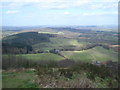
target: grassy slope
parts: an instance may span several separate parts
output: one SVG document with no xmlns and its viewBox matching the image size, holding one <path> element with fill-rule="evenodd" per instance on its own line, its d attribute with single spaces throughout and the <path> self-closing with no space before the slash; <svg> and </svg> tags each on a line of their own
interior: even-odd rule
<svg viewBox="0 0 120 90">
<path fill-rule="evenodd" d="M 78 51 L 64 51 L 60 53 L 62 54 L 66 57 L 74 60 L 79 60 L 87 62 L 91 62 L 92 60 L 103 61 L 111 60 L 116 61 L 118 60 L 117 53 L 117 52 L 112 51 L 114 50 L 107 50 L 101 47 L 96 47 L 88 50 Z"/>
<path fill-rule="evenodd" d="M 49 50 L 53 48 L 58 48 L 63 47 L 67 46 L 65 47 L 72 46 L 78 47 L 82 47 L 87 43 L 82 42 L 78 42 L 78 41 L 74 39 L 70 39 L 61 37 L 56 37 L 54 38 L 50 38 L 50 42 L 39 43 L 34 45 L 33 44 L 33 48 L 37 50 L 38 49 Z"/>
<path fill-rule="evenodd" d="M 26 54 L 20 55 L 30 60 L 55 60 L 60 61 L 58 60 L 63 60 L 64 58 L 58 55 L 50 53 L 43 53 L 39 54 Z"/>
<path fill-rule="evenodd" d="M 41 32 L 43 31 L 39 32 L 39 33 L 48 34 L 59 34 L 57 35 L 65 34 L 62 32 Z"/>
<path fill-rule="evenodd" d="M 33 82 L 36 78 L 35 75 L 36 74 L 32 71 L 27 71 L 25 72 L 4 72 L 2 76 L 3 81 L 2 85 L 4 85 L 1 87 L 6 88 L 36 88 L 39 86 Z"/>
<path fill-rule="evenodd" d="M 110 49 L 110 50 L 105 49 L 101 47 L 96 47 L 91 49 L 80 51 L 61 51 L 60 53 L 67 58 L 78 61 L 81 61 L 79 60 L 86 62 L 90 62 L 94 60 L 95 61 L 105 61 L 109 60 L 116 61 L 118 60 L 117 52 L 114 51 Z M 43 53 L 39 54 L 26 54 L 16 55 L 18 56 L 22 56 L 24 59 L 24 57 L 30 60 L 57 60 L 55 61 L 63 60 L 64 58 L 58 55 L 50 53 Z M 3 55 L 6 56 L 8 55 Z"/>
<path fill-rule="evenodd" d="M 8 42 L 13 43 L 22 43 L 26 44 L 31 45 L 41 42 L 45 42 L 49 41 L 49 37 L 51 37 L 51 35 L 45 34 L 40 34 L 36 32 L 24 32 L 26 33 L 22 33 L 16 34 L 3 38 L 3 42 L 10 43 Z"/>
</svg>

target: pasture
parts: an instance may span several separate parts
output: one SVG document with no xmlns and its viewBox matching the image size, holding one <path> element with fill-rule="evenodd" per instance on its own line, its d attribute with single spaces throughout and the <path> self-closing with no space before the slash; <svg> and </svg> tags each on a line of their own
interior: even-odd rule
<svg viewBox="0 0 120 90">
<path fill-rule="evenodd" d="M 3 81 L 2 79 L 2 87 L 5 88 L 38 88 L 38 86 L 34 81 L 37 79 L 34 72 L 32 71 L 24 71 L 18 70 L 18 72 L 13 70 L 10 71 L 4 72 L 3 71 L 2 77 Z"/>
<path fill-rule="evenodd" d="M 79 42 L 75 39 L 66 38 L 60 37 L 52 37 L 51 39 L 50 37 L 50 42 L 45 42 L 34 44 L 33 47 L 32 45 L 33 49 L 38 50 L 47 50 L 54 49 L 54 48 L 58 49 L 69 48 L 67 49 L 75 48 L 75 49 L 83 47 L 87 45 L 88 44 L 90 43 L 84 42 Z"/>
<path fill-rule="evenodd" d="M 118 59 L 118 53 L 110 49 L 110 50 L 105 49 L 102 47 L 98 47 L 100 46 L 93 48 L 91 49 L 79 51 L 62 51 L 61 54 L 63 55 L 67 58 L 72 59 L 70 60 L 81 61 L 87 62 L 96 61 L 102 61 L 100 62 L 105 61 L 112 60 L 113 61 L 117 61 Z"/>
</svg>

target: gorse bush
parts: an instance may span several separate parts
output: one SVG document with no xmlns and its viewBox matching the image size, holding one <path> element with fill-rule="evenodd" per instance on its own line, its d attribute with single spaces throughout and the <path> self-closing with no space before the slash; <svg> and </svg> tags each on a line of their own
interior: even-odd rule
<svg viewBox="0 0 120 90">
<path fill-rule="evenodd" d="M 88 68 L 88 78 L 93 79 L 95 79 L 96 76 L 98 76 L 104 79 L 105 77 L 109 77 L 110 75 L 110 69 L 106 68 L 108 67 L 102 66 L 89 65 Z"/>
<path fill-rule="evenodd" d="M 58 71 L 60 72 L 60 76 L 62 76 L 62 75 L 66 77 L 67 78 L 72 79 L 73 74 L 74 72 L 69 69 L 59 69 Z"/>
<path fill-rule="evenodd" d="M 43 77 L 44 78 L 46 77 L 51 78 L 49 82 L 49 78 L 48 80 L 47 78 L 48 81 L 46 81 L 48 85 L 50 81 L 51 82 L 51 84 L 53 79 L 53 83 L 57 85 L 57 87 L 58 85 L 59 87 L 58 82 L 60 82 L 62 78 L 63 81 L 61 82 L 65 84 L 64 85 L 62 84 L 63 86 L 61 87 L 66 87 L 66 85 L 70 85 L 68 86 L 71 87 L 70 82 L 72 85 L 74 81 L 75 85 L 74 83 L 73 87 L 80 87 L 87 88 L 87 86 L 92 87 L 90 84 L 90 82 L 95 82 L 96 84 L 95 86 L 93 85 L 95 87 L 117 87 L 118 85 L 119 80 L 112 76 L 111 71 L 112 73 L 111 69 L 105 66 L 98 66 L 87 63 L 82 63 L 80 62 L 70 67 L 55 67 L 57 68 L 51 67 L 47 67 L 47 66 L 42 67 L 38 67 L 37 66 L 36 71 L 40 79 L 40 80 L 39 84 L 40 82 L 42 85 L 43 81 Z M 89 82 L 90 81 L 88 85 L 87 81 L 86 83 L 83 78 L 86 78 Z M 80 78 L 81 78 L 82 78 L 79 82 L 76 80 Z M 84 81 L 84 84 L 79 84 L 79 83 L 83 83 Z M 114 76 L 116 75 L 117 78 L 117 74 L 114 75 Z M 79 85 L 84 85 L 82 86 Z M 44 80 L 46 80 L 45 78 Z M 77 81 L 78 83 L 76 83 Z M 45 81 L 44 82 L 45 84 Z"/>
<path fill-rule="evenodd" d="M 71 67 L 71 70 L 75 71 L 73 72 L 81 73 L 83 71 L 87 72 L 87 76 L 88 78 L 93 80 L 93 78 L 94 80 L 96 76 L 97 76 L 104 79 L 104 78 L 109 77 L 114 77 L 112 78 L 118 77 L 117 72 L 114 71 L 108 67 L 104 66 L 105 65 L 101 65 L 99 66 L 88 63 L 84 63 L 80 62 Z"/>
</svg>

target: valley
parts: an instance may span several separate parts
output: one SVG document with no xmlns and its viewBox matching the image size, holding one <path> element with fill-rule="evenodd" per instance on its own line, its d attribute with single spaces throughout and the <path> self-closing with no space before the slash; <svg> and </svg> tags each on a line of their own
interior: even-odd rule
<svg viewBox="0 0 120 90">
<path fill-rule="evenodd" d="M 14 86 L 17 87 L 26 88 L 30 86 L 25 84 L 23 86 L 22 83 L 27 82 L 29 83 L 27 84 L 33 85 L 29 88 L 52 87 L 68 87 L 66 83 L 65 85 L 59 84 L 63 82 L 68 83 L 68 80 L 70 85 L 74 82 L 80 82 L 76 80 L 80 76 L 81 76 L 80 80 L 82 88 L 86 88 L 85 84 L 88 84 L 88 87 L 114 87 L 115 82 L 117 85 L 117 81 L 113 82 L 109 82 L 109 78 L 112 77 L 112 81 L 116 80 L 115 77 L 120 78 L 116 75 L 110 75 L 110 72 L 117 72 L 118 60 L 118 32 L 109 30 L 99 30 L 99 28 L 95 29 L 97 27 L 93 28 L 94 27 L 90 28 L 86 27 L 87 28 L 69 27 L 43 27 L 45 28 L 41 28 L 27 29 L 27 28 L 19 30 L 3 30 L 2 47 L 3 56 L 2 54 L 3 61 L 3 65 L 2 68 L 4 69 L 3 76 L 3 84 L 4 82 L 7 84 L 2 86 L 5 87 L 12 87 L 12 80 L 8 77 L 13 77 L 15 72 L 16 79 L 15 77 L 14 80 L 19 79 L 21 76 L 18 74 L 20 73 L 24 75 L 30 74 L 30 76 L 28 77 L 23 78 L 23 81 L 20 81 L 17 86 L 17 84 Z M 52 85 L 54 82 L 57 86 L 53 85 L 49 86 L 50 83 L 45 78 L 50 78 L 53 80 Z M 99 76 L 100 71 L 104 68 L 104 70 L 111 70 L 107 72 L 109 73 L 100 74 L 102 76 Z M 38 76 L 34 78 L 31 78 L 35 81 L 34 82 L 30 81 L 29 77 L 34 74 Z M 85 82 L 87 83 L 82 84 L 83 80 L 88 80 L 89 82 L 90 83 Z M 76 84 L 72 86 L 74 87 L 78 87 L 80 86 Z M 59 74 L 64 72 L 66 72 L 66 74 L 62 75 Z M 104 76 L 105 80 L 106 81 L 98 81 L 103 79 Z M 105 86 L 101 86 L 103 82 L 104 84 L 105 82 Z M 34 69 L 34 72 L 29 70 L 30 69 Z M 95 82 L 100 82 L 99 84 L 95 84 Z M 112 83 L 113 86 L 110 86 L 109 83 Z M 45 80 L 45 82 L 42 82 L 41 79 Z M 57 80 L 59 82 L 58 83 L 53 81 Z M 114 70 L 109 69 L 111 68 L 112 66 Z M 34 79 L 36 78 L 40 78 L 38 80 Z M 26 72 L 27 69 L 30 73 Z M 59 77 L 61 78 L 55 79 L 55 78 Z M 72 70 L 75 68 L 75 71 Z M 108 78 L 108 82 L 106 79 Z M 19 73 L 17 71 L 18 69 Z M 96 67 L 97 69 L 94 68 Z M 40 76 L 43 75 L 45 76 Z"/>
</svg>

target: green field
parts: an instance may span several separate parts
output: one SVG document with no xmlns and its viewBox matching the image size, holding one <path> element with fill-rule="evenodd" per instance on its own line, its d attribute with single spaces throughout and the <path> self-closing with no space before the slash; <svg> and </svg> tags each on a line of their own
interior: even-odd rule
<svg viewBox="0 0 120 90">
<path fill-rule="evenodd" d="M 118 61 L 118 53 L 114 51 L 111 49 L 108 50 L 103 48 L 103 47 L 98 46 L 96 47 L 95 47 L 91 49 L 79 51 L 61 51 L 60 54 L 64 56 L 65 56 L 65 58 L 60 56 L 56 54 L 51 53 L 47 53 L 31 54 L 19 54 L 15 56 L 21 56 L 19 57 L 26 58 L 28 60 L 32 60 L 36 61 L 43 60 L 52 60 L 57 61 L 64 60 L 66 58 L 77 61 L 91 62 L 92 61 L 107 61 L 111 60 L 114 61 Z M 4 56 L 9 58 L 9 55 L 2 55 Z"/>
<path fill-rule="evenodd" d="M 62 32 L 40 32 L 38 33 L 49 34 L 59 34 L 57 35 L 65 34 Z"/>
<path fill-rule="evenodd" d="M 76 47 L 76 49 L 84 46 L 88 44 L 87 42 L 79 42 L 75 39 L 72 39 L 60 37 L 56 37 L 54 38 L 50 38 L 50 42 L 46 42 L 40 43 L 33 45 L 33 48 L 36 50 L 49 50 L 55 48 L 59 49 L 63 48 L 61 49 L 66 48 L 70 48 L 70 49 L 74 47 L 75 49 Z"/>
<path fill-rule="evenodd" d="M 3 72 L 2 77 L 3 81 L 2 82 L 2 87 L 5 88 L 38 88 L 38 85 L 33 81 L 36 80 L 35 73 L 32 71 L 23 71 L 21 72 Z"/>
<path fill-rule="evenodd" d="M 42 53 L 40 54 L 28 54 L 18 55 L 16 56 L 20 56 L 24 57 L 29 60 L 53 60 L 57 61 L 65 59 L 64 58 L 58 55 L 50 53 Z"/>
<path fill-rule="evenodd" d="M 109 49 L 105 49 L 102 47 L 99 46 L 95 47 L 91 49 L 79 51 L 62 51 L 59 53 L 65 57 L 60 56 L 56 54 L 51 53 L 47 53 L 31 54 L 19 54 L 15 56 L 21 56 L 19 57 L 26 58 L 28 60 L 38 61 L 41 60 L 49 60 L 47 61 L 52 60 L 57 61 L 64 60 L 66 58 L 77 61 L 91 62 L 94 61 L 102 61 L 100 62 L 104 61 L 108 61 L 110 60 L 114 61 L 118 61 L 118 53 L 114 51 L 111 49 L 107 50 Z M 5 57 L 9 58 L 9 55 L 3 55 L 3 57 Z"/>
<path fill-rule="evenodd" d="M 113 51 L 114 50 L 109 50 L 105 49 L 102 47 L 96 47 L 91 49 L 80 51 L 62 51 L 61 54 L 65 56 L 67 58 L 78 61 L 90 62 L 93 61 L 109 61 L 107 60 L 117 61 L 118 59 L 118 58 L 117 54 L 118 56 L 117 52 Z"/>
</svg>

